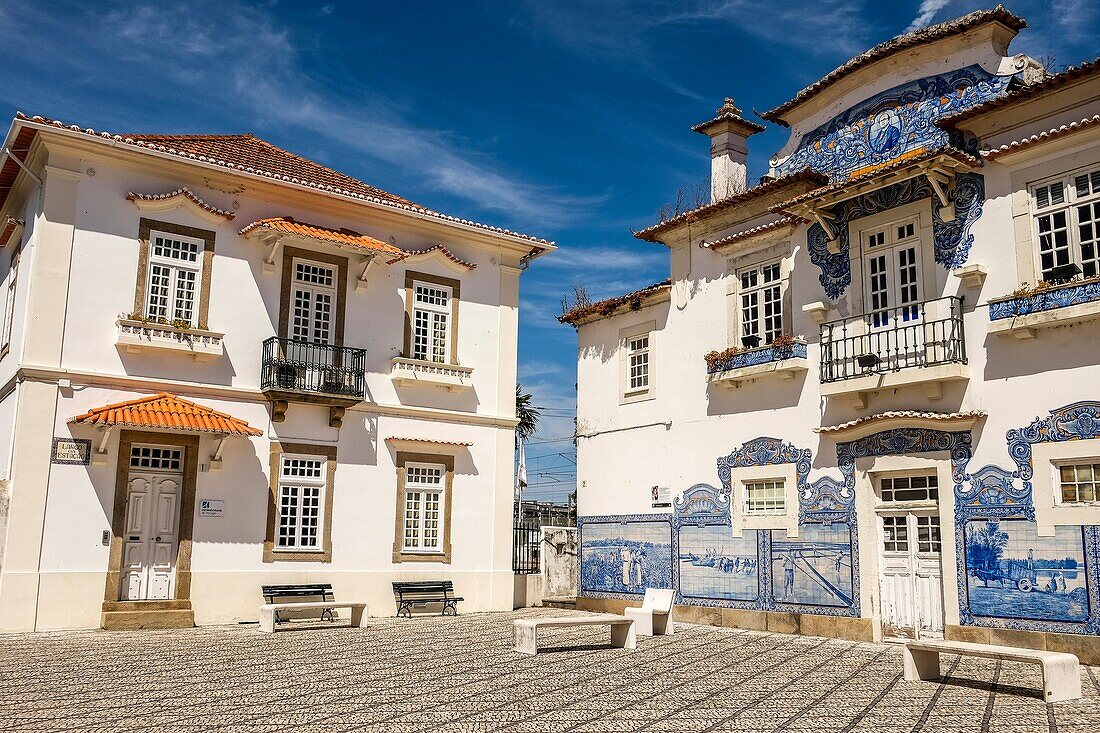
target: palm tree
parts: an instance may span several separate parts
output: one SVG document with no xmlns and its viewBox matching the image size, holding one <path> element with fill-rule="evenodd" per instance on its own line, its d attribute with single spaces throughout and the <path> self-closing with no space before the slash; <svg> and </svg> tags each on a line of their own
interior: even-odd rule
<svg viewBox="0 0 1100 733">
<path fill-rule="evenodd" d="M 519 421 L 516 427 L 516 435 L 517 441 L 526 441 L 535 433 L 541 414 L 541 408 L 532 406 L 532 394 L 521 392 L 521 387 L 517 382 L 516 389 L 516 415 Z"/>
</svg>

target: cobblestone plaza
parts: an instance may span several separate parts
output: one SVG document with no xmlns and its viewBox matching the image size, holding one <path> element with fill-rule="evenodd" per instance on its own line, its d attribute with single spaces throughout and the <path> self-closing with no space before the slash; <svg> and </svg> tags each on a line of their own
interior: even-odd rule
<svg viewBox="0 0 1100 733">
<path fill-rule="evenodd" d="M 901 652 L 897 646 L 679 624 L 675 636 L 640 638 L 636 653 L 608 647 L 606 629 L 548 629 L 540 639 L 545 651 L 531 658 L 512 650 L 512 619 L 561 613 L 544 608 L 507 613 L 465 614 L 455 618 L 371 619 L 364 628 L 297 629 L 272 635 L 260 634 L 254 625 L 137 632 L 73 632 L 0 636 L 0 731 L 264 731 L 269 730 L 490 731 L 750 731 L 823 733 L 928 731 L 938 733 L 972 731 L 1092 733 L 1100 727 L 1100 667 L 1082 667 L 1084 697 L 1077 701 L 1047 705 L 1039 699 L 1040 676 L 1037 666 L 944 656 L 945 682 L 909 682 L 901 678 Z"/>
</svg>

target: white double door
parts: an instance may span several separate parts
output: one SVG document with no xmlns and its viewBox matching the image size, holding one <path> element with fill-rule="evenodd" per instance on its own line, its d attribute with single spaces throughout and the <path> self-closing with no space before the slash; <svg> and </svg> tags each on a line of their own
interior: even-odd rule
<svg viewBox="0 0 1100 733">
<path fill-rule="evenodd" d="M 880 597 L 884 638 L 899 639 L 942 638 L 944 629 L 943 594 L 939 516 L 933 512 L 893 512 L 879 514 L 880 534 Z"/>
<path fill-rule="evenodd" d="M 178 551 L 181 489 L 183 478 L 182 471 L 155 471 L 130 468 L 127 485 L 127 502 L 121 576 L 120 600 L 168 600 L 173 598 L 175 587 L 175 574 Z"/>
</svg>

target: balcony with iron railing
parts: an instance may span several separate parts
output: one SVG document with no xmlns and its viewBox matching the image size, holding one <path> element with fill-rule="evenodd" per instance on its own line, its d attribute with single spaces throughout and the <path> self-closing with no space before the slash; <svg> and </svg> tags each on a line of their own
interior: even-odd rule
<svg viewBox="0 0 1100 733">
<path fill-rule="evenodd" d="M 283 418 L 289 402 L 311 402 L 330 406 L 330 424 L 338 428 L 345 407 L 361 402 L 364 396 L 365 350 L 356 348 L 318 344 L 278 337 L 270 337 L 264 341 L 261 366 L 261 389 L 273 403 L 273 420 L 277 422 Z"/>
<path fill-rule="evenodd" d="M 820 371 L 821 393 L 826 396 L 842 396 L 850 398 L 857 407 L 865 407 L 867 396 L 876 391 L 910 385 L 921 385 L 929 399 L 940 399 L 944 382 L 968 379 L 966 348 L 962 312 L 963 297 L 949 296 L 941 298 L 889 308 L 827 322 L 820 326 Z"/>
</svg>

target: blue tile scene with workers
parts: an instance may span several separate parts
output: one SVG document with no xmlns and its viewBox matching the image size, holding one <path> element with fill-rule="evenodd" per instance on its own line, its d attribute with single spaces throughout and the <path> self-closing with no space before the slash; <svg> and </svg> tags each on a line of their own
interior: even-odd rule
<svg viewBox="0 0 1100 733">
<path fill-rule="evenodd" d="M 678 584 L 681 597 L 750 601 L 756 600 L 759 594 L 758 540 L 756 530 L 746 530 L 741 537 L 732 537 L 729 525 L 684 525 L 679 528 Z"/>
<path fill-rule="evenodd" d="M 851 541 L 849 526 L 836 522 L 830 525 L 812 524 L 800 526 L 798 538 L 788 538 L 785 531 L 771 531 L 771 572 L 773 597 L 777 603 L 828 606 L 850 606 L 853 595 Z"/>
<path fill-rule="evenodd" d="M 671 524 L 666 520 L 644 521 L 583 522 L 581 532 L 581 546 L 580 585 L 582 590 L 602 592 L 644 595 L 646 588 L 672 588 Z"/>
<path fill-rule="evenodd" d="M 965 551 L 967 588 L 970 610 L 974 615 L 1007 618 L 1038 619 L 1054 621 L 1084 621 L 1089 616 L 1089 603 L 1086 585 L 1086 568 L 1081 527 L 1057 527 L 1053 537 L 1039 537 L 1036 523 L 1016 520 L 999 521 L 977 520 L 968 522 L 965 527 Z"/>
</svg>

